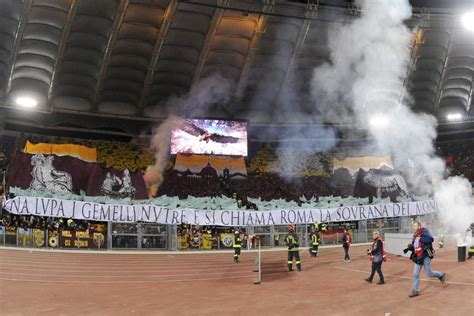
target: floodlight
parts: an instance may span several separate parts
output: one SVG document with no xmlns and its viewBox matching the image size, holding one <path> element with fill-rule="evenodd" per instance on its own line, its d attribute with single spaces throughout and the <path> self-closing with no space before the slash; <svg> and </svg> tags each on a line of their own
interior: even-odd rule
<svg viewBox="0 0 474 316">
<path fill-rule="evenodd" d="M 369 123 L 372 128 L 382 128 L 386 127 L 389 123 L 390 122 L 389 118 L 385 115 L 379 114 L 375 114 L 369 118 Z"/>
<path fill-rule="evenodd" d="M 16 97 L 15 103 L 19 106 L 27 108 L 31 108 L 36 107 L 37 103 L 38 102 L 34 99 L 30 97 L 18 97 L 17 99 Z"/>
<path fill-rule="evenodd" d="M 460 121 L 462 118 L 462 114 L 458 113 L 451 113 L 447 115 L 447 119 L 450 121 Z"/>
<path fill-rule="evenodd" d="M 474 11 L 469 11 L 464 14 L 461 19 L 462 19 L 462 22 L 465 28 L 469 30 L 474 32 Z"/>
</svg>

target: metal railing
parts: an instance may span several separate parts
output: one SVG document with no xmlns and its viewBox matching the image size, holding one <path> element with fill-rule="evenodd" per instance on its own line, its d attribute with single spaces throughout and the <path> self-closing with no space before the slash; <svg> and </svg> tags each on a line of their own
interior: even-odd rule
<svg viewBox="0 0 474 316">
<path fill-rule="evenodd" d="M 63 229 L 55 230 L 26 229 L 0 226 L 0 246 L 32 247 L 58 249 L 81 249 L 110 250 L 114 249 L 153 250 L 202 251 L 211 250 L 232 250 L 233 234 L 224 229 L 223 232 L 206 233 L 196 232 L 178 234 L 177 226 L 139 223 L 125 227 L 118 224 L 108 223 L 107 230 L 100 233 L 93 231 L 75 231 Z M 245 231 L 249 234 L 241 240 L 243 250 L 259 246 L 263 249 L 270 248 L 287 247 L 284 240 L 287 233 L 287 226 L 267 226 L 263 227 L 253 227 Z M 372 240 L 372 232 L 376 229 L 381 232 L 383 237 L 385 233 L 397 233 L 401 232 L 402 223 L 392 222 L 387 221 L 387 227 L 381 227 L 381 223 L 359 223 L 358 228 L 351 231 L 352 243 L 365 243 Z M 320 245 L 335 245 L 342 244 L 342 230 L 330 231 L 320 233 Z M 300 245 L 308 247 L 310 243 L 309 237 L 311 230 L 311 225 L 296 225 L 296 232 L 300 240 Z M 258 239 L 259 243 L 251 244 Z M 256 237 L 251 240 L 249 236 Z"/>
</svg>

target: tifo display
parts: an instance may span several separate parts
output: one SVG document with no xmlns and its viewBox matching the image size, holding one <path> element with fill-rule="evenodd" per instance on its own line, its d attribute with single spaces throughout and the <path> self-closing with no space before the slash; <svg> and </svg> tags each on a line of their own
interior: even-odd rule
<svg viewBox="0 0 474 316">
<path fill-rule="evenodd" d="M 180 153 L 193 154 L 232 155 L 237 156 L 247 156 L 247 123 L 240 121 L 208 120 L 210 119 L 177 119 L 171 134 L 171 153 L 174 154 Z"/>
</svg>

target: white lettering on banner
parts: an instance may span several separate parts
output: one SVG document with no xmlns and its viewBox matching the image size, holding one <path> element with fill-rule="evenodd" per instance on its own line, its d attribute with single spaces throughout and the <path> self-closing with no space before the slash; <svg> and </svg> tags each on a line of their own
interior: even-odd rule
<svg viewBox="0 0 474 316">
<path fill-rule="evenodd" d="M 406 216 L 422 215 L 438 211 L 436 204 L 433 200 L 370 205 L 347 206 L 325 209 L 288 209 L 259 211 L 249 210 L 217 210 L 213 211 L 194 209 L 172 209 L 151 205 L 118 205 L 35 197 L 17 197 L 4 201 L 3 206 L 9 213 L 21 215 L 33 215 L 53 217 L 61 217 L 99 221 L 108 221 L 130 223 L 138 221 L 165 224 L 179 224 L 183 223 L 197 225 L 238 226 L 259 226 L 313 223 L 317 221 L 324 222 L 355 221 L 359 220 Z"/>
</svg>

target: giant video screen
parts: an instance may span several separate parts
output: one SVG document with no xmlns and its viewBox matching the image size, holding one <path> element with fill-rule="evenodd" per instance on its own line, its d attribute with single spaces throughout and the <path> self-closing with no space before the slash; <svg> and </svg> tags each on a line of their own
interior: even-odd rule
<svg viewBox="0 0 474 316">
<path fill-rule="evenodd" d="M 178 119 L 171 133 L 171 154 L 184 153 L 222 155 L 247 156 L 247 122 L 241 121 L 216 120 L 206 119 Z"/>
</svg>

